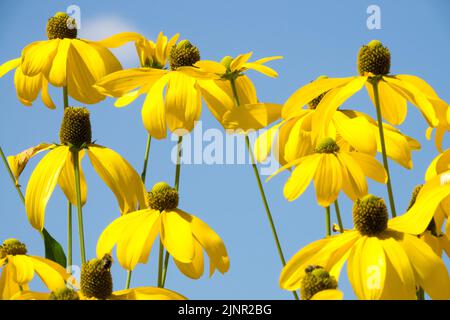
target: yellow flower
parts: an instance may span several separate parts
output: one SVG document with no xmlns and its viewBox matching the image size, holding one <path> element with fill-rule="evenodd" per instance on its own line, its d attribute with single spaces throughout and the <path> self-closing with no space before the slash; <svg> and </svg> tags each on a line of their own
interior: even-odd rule
<svg viewBox="0 0 450 320">
<path fill-rule="evenodd" d="M 281 59 L 281 56 L 266 57 L 253 62 L 248 62 L 253 53 L 248 53 L 239 55 L 235 58 L 228 56 L 224 57 L 220 63 L 215 61 L 205 60 L 201 60 L 195 63 L 193 67 L 181 67 L 179 71 L 198 79 L 198 86 L 202 92 L 202 96 L 211 112 L 214 116 L 225 129 L 247 131 L 260 129 L 279 119 L 281 112 L 281 105 L 270 103 L 259 103 L 255 88 L 251 80 L 245 73 L 247 70 L 252 69 L 270 77 L 277 77 L 278 75 L 276 71 L 264 65 L 267 62 L 274 60 Z"/>
<path fill-rule="evenodd" d="M 224 244 L 220 237 L 205 223 L 196 217 L 177 208 L 178 202 L 178 194 L 176 190 L 171 188 L 164 182 L 157 183 L 148 195 L 148 208 L 127 214 L 113 221 L 102 233 L 97 244 L 97 256 L 102 257 L 105 253 L 110 253 L 115 245 L 117 245 L 117 255 L 119 263 L 124 269 L 133 270 L 138 263 L 146 263 L 148 259 L 152 246 L 158 234 L 165 248 L 173 257 L 176 264 L 180 271 L 190 278 L 197 279 L 202 276 L 204 267 L 203 248 L 210 258 L 210 277 L 217 268 L 222 274 L 229 270 L 229 258 Z"/>
<path fill-rule="evenodd" d="M 282 171 L 295 166 L 291 176 L 286 183 L 284 189 L 284 196 L 290 201 L 294 200 L 300 196 L 307 188 L 312 179 L 313 180 L 316 192 L 317 202 L 322 206 L 327 207 L 336 200 L 342 189 L 351 199 L 355 200 L 367 194 L 368 190 L 366 179 L 368 177 L 381 183 L 386 183 L 387 176 L 383 167 L 374 157 L 363 153 L 346 150 L 345 146 L 339 145 L 331 138 L 325 138 L 317 145 L 313 154 L 302 157 L 287 164 L 274 173 L 269 179 Z"/>
<path fill-rule="evenodd" d="M 10 298 L 22 290 L 28 290 L 28 284 L 33 280 L 35 273 L 39 276 L 46 286 L 51 290 L 57 290 L 63 287 L 70 276 L 62 266 L 50 260 L 35 256 L 27 255 L 27 250 L 25 245 L 16 239 L 6 239 L 0 247 L 0 267 L 3 268 L 0 279 L 0 299 L 5 300 Z"/>
<path fill-rule="evenodd" d="M 337 289 L 338 284 L 334 276 L 332 276 L 321 266 L 315 266 L 311 265 L 306 268 L 301 283 L 300 291 L 302 300 L 343 300 L 343 293 Z"/>
<path fill-rule="evenodd" d="M 316 127 L 327 127 L 331 120 L 336 109 L 365 85 L 370 97 L 374 102 L 373 82 L 378 80 L 378 85 L 381 113 L 383 118 L 393 125 L 400 125 L 404 120 L 407 113 L 407 100 L 415 105 L 421 112 L 431 127 L 436 127 L 439 121 L 435 110 L 444 102 L 434 95 L 430 95 L 430 87 L 421 79 L 415 76 L 407 75 L 390 75 L 390 51 L 378 41 L 374 40 L 361 48 L 358 57 L 359 76 L 344 78 L 328 78 L 315 81 L 301 88 L 289 98 L 282 111 L 283 118 L 288 118 L 297 112 L 297 106 L 303 105 L 325 93 L 333 95 L 331 99 L 324 100 L 317 107 L 317 112 L 315 117 Z"/>
<path fill-rule="evenodd" d="M 415 236 L 399 231 L 388 218 L 387 208 L 383 200 L 369 194 L 355 203 L 353 214 L 355 229 L 311 243 L 294 255 L 282 271 L 280 278 L 280 286 L 287 290 L 298 290 L 306 269 L 310 265 L 320 265 L 338 280 L 343 266 L 347 260 L 348 277 L 357 297 L 361 299 L 416 299 L 416 291 L 419 286 L 423 288 L 432 299 L 450 299 L 450 280 L 445 265 L 429 246 Z"/>
<path fill-rule="evenodd" d="M 29 291 L 20 292 L 11 298 L 15 300 L 186 300 L 186 298 L 180 294 L 167 289 L 151 287 L 141 287 L 117 291 L 113 292 L 113 283 L 110 269 L 112 264 L 112 259 L 108 254 L 99 259 L 94 259 L 83 264 L 81 272 L 81 280 L 80 284 L 81 290 L 77 291 L 69 287 L 61 287 L 49 293 L 45 293 Z"/>
<path fill-rule="evenodd" d="M 80 102 L 88 104 L 94 104 L 104 99 L 104 95 L 99 94 L 92 86 L 97 81 L 105 75 L 122 69 L 121 64 L 102 42 L 97 42 L 77 38 L 76 22 L 65 13 L 60 12 L 48 20 L 47 27 L 48 40 L 34 42 L 28 45 L 23 49 L 21 57 L 7 62 L 0 66 L 0 77 L 12 70 L 16 69 L 14 81 L 19 100 L 24 104 L 30 106 L 36 98 L 40 91 L 42 91 L 42 100 L 46 106 L 53 109 L 55 106 L 48 93 L 48 84 L 58 87 L 67 87 L 69 95 Z M 117 37 L 112 37 L 103 42 L 112 48 L 124 42 L 117 42 Z M 129 34 L 129 41 L 139 38 L 134 34 Z"/>
<path fill-rule="evenodd" d="M 28 160 L 39 152 L 45 150 L 50 150 L 39 163 L 31 175 L 26 189 L 25 204 L 28 218 L 32 226 L 40 231 L 44 228 L 45 212 L 48 201 L 56 185 L 60 186 L 69 201 L 76 206 L 77 202 L 75 185 L 74 160 L 74 153 L 79 154 L 79 162 L 81 186 L 81 201 L 83 206 L 86 201 L 87 195 L 87 186 L 81 166 L 81 161 L 85 153 L 87 153 L 96 172 L 114 193 L 118 201 L 121 212 L 125 213 L 133 211 L 140 205 L 145 204 L 145 190 L 139 175 L 127 161 L 118 154 L 112 150 L 92 142 L 89 112 L 86 108 L 78 108 L 70 107 L 65 109 L 63 122 L 61 127 L 60 136 L 61 144 L 42 144 L 34 148 L 29 149 L 20 154 L 8 158 L 8 163 L 13 164 L 11 168 L 17 181 Z"/>
<path fill-rule="evenodd" d="M 315 99 L 307 104 L 307 110 L 298 105 L 297 111 L 260 135 L 255 143 L 255 152 L 258 162 L 264 162 L 272 150 L 278 161 L 283 165 L 314 152 L 314 143 L 324 137 L 339 137 L 346 141 L 349 145 L 357 151 L 372 155 L 381 151 L 381 146 L 377 122 L 368 115 L 361 112 L 350 110 L 338 110 L 332 116 L 331 122 L 327 127 L 323 127 L 320 135 L 314 136 L 312 125 L 317 105 L 324 99 L 331 99 L 333 95 L 324 95 Z M 403 134 L 398 130 L 387 124 L 383 124 L 388 156 L 406 168 L 412 169 L 411 151 L 420 149 L 420 144 L 414 139 Z M 321 76 L 319 80 L 327 77 Z"/>
<path fill-rule="evenodd" d="M 183 40 L 175 44 L 178 38 L 178 34 L 168 40 L 164 35 L 160 34 L 156 43 L 143 39 L 135 42 L 139 56 L 143 65 L 139 68 L 125 70 L 113 73 L 101 79 L 94 87 L 103 94 L 119 98 L 115 105 L 121 107 L 129 104 L 142 94 L 147 94 L 142 110 L 142 119 L 145 127 L 152 137 L 159 139 L 165 138 L 167 133 L 167 125 L 171 131 L 182 135 L 192 130 L 201 113 L 201 94 L 197 87 L 197 80 L 177 70 L 183 66 L 189 66 L 200 60 L 199 50 L 188 41 Z M 170 70 L 163 69 L 169 59 L 170 63 Z"/>
</svg>

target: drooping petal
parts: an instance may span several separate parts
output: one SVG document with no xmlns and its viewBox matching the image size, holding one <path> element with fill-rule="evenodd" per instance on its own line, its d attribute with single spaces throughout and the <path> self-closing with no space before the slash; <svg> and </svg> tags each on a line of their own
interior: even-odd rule
<svg viewBox="0 0 450 320">
<path fill-rule="evenodd" d="M 143 210 L 141 211 L 136 211 L 140 214 L 133 213 L 136 217 L 132 219 L 127 219 L 125 225 L 122 221 L 123 228 L 121 231 L 122 234 L 116 235 L 120 238 L 117 243 L 117 257 L 122 267 L 128 270 L 133 270 L 138 262 L 146 263 L 152 246 L 159 231 L 159 221 L 160 215 L 158 211 L 154 210 Z"/>
<path fill-rule="evenodd" d="M 255 104 L 259 102 L 257 96 L 255 87 L 252 81 L 245 75 L 238 77 L 235 82 L 236 86 L 237 96 L 238 94 L 240 104 L 242 105 L 247 104 Z M 231 89 L 231 85 L 230 85 L 227 80 L 227 84 L 230 89 Z M 231 97 L 233 95 L 232 91 L 232 89 L 229 93 Z"/>
<path fill-rule="evenodd" d="M 8 256 L 8 265 L 11 265 L 11 271 L 13 275 L 13 278 L 16 283 L 20 285 L 28 284 L 32 280 L 34 276 L 34 266 L 31 258 L 25 255 L 16 255 L 14 256 Z"/>
<path fill-rule="evenodd" d="M 183 263 L 189 263 L 193 261 L 195 253 L 194 240 L 190 224 L 190 216 L 179 210 L 166 212 L 165 210 L 161 214 L 161 239 L 166 249 L 174 258 Z"/>
<path fill-rule="evenodd" d="M 337 197 L 342 188 L 342 167 L 337 157 L 333 154 L 323 154 L 321 158 L 321 163 L 317 164 L 317 169 L 314 176 L 314 183 L 316 194 L 318 204 L 324 207 L 327 207 L 336 200 Z"/>
<path fill-rule="evenodd" d="M 50 109 L 56 109 L 56 106 L 53 101 L 48 91 L 48 80 L 43 77 L 42 78 L 42 83 L 41 94 L 41 98 L 46 107 L 47 107 Z"/>
<path fill-rule="evenodd" d="M 368 188 L 366 180 L 365 175 L 362 169 L 358 164 L 358 162 L 353 159 L 351 155 L 345 152 L 340 152 L 337 156 L 339 160 L 342 165 L 343 179 L 343 187 L 346 194 L 354 201 L 357 199 L 361 198 L 368 193 Z"/>
<path fill-rule="evenodd" d="M 258 130 L 266 127 L 279 119 L 281 113 L 282 105 L 267 103 L 260 103 L 256 104 L 249 104 L 235 108 L 225 113 L 223 119 L 223 125 L 225 129 L 229 129 L 246 132 L 250 130 Z"/>
<path fill-rule="evenodd" d="M 77 206 L 77 199 L 75 177 L 74 164 L 72 155 L 69 155 L 66 160 L 66 163 L 61 171 L 58 182 L 59 187 L 60 186 L 68 200 L 75 206 Z M 84 156 L 85 152 L 83 149 L 79 154 L 79 167 L 78 165 L 80 176 L 81 202 L 82 206 L 86 203 L 87 197 L 87 185 L 83 169 L 82 168 L 81 162 Z"/>
<path fill-rule="evenodd" d="M 196 241 L 194 241 L 195 254 L 192 262 L 188 263 L 183 263 L 175 259 L 173 260 L 178 268 L 183 274 L 192 279 L 199 279 L 203 275 L 204 271 L 204 264 L 203 249 L 201 245 Z"/>
<path fill-rule="evenodd" d="M 364 173 L 364 175 L 368 177 L 377 182 L 385 184 L 387 181 L 387 175 L 385 170 L 383 166 L 377 161 L 375 157 L 358 152 L 349 152 L 350 156 L 356 161 L 358 165 Z"/>
<path fill-rule="evenodd" d="M 35 76 L 29 77 L 31 76 L 25 76 L 22 72 L 21 67 L 18 67 L 15 72 L 14 78 L 14 82 L 18 99 L 26 106 L 31 106 L 36 99 L 42 87 L 42 76 L 39 74 Z"/>
<path fill-rule="evenodd" d="M 15 58 L 17 59 L 13 59 L 6 62 L 1 65 L 0 66 L 0 78 L 4 76 L 7 73 L 20 66 L 21 60 L 21 58 Z"/>
<path fill-rule="evenodd" d="M 386 284 L 385 285 L 386 271 L 386 260 L 384 251 L 377 237 L 369 237 L 365 236 L 356 243 L 351 254 L 350 255 L 348 263 L 348 276 L 355 293 L 359 299 L 370 300 L 376 300 L 380 298 Z"/>
<path fill-rule="evenodd" d="M 222 64 L 218 62 L 210 60 L 200 60 L 193 65 L 205 71 L 221 75 L 226 73 L 226 67 Z"/>
<path fill-rule="evenodd" d="M 282 113 L 282 117 L 285 119 L 295 115 L 295 112 L 322 94 L 335 88 L 339 88 L 346 85 L 355 78 L 324 78 L 312 82 L 302 87 L 289 97 L 284 106 Z"/>
<path fill-rule="evenodd" d="M 235 107 L 235 103 L 232 97 L 224 86 L 225 86 L 225 82 L 220 80 L 216 81 L 212 80 L 203 80 L 198 82 L 198 86 L 207 105 L 210 111 L 217 120 L 222 124 L 223 116 L 227 111 L 231 110 Z"/>
<path fill-rule="evenodd" d="M 190 222 L 193 235 L 205 250 L 208 255 L 210 259 L 210 276 L 212 276 L 216 268 L 223 274 L 228 271 L 230 263 L 227 251 L 225 246 L 222 240 L 213 229 L 212 229 L 204 222 L 198 218 L 190 214 L 191 221 Z M 186 215 L 188 213 L 183 213 Z"/>
<path fill-rule="evenodd" d="M 66 160 L 70 153 L 69 148 L 64 146 L 60 146 L 50 151 L 38 164 L 32 174 L 29 180 L 26 191 L 25 202 L 26 212 L 31 225 L 38 230 L 42 230 L 44 226 L 45 214 L 45 210 L 49 199 L 58 181 L 60 173 L 66 163 Z"/>
<path fill-rule="evenodd" d="M 71 39 L 61 39 L 58 46 L 57 52 L 53 60 L 50 70 L 48 78 L 49 82 L 53 85 L 57 87 L 61 87 L 67 84 L 66 80 L 67 68 L 68 53 L 71 45 Z"/>
<path fill-rule="evenodd" d="M 128 42 L 138 41 L 146 38 L 141 35 L 141 34 L 134 32 L 122 32 L 102 40 L 96 41 L 94 42 L 105 47 L 110 48 L 116 48 L 121 46 L 127 43 Z"/>
<path fill-rule="evenodd" d="M 60 39 L 56 39 L 54 40 L 40 41 L 32 43 L 23 49 L 22 54 L 22 60 L 21 65 L 24 75 L 29 76 L 35 76 L 41 74 L 48 75 L 53 60 L 56 54 Z"/>
<path fill-rule="evenodd" d="M 65 281 L 71 276 L 66 271 L 64 267 L 50 260 L 34 256 L 29 256 L 30 263 L 31 263 L 35 271 L 50 291 L 56 291 L 65 287 Z"/>
<path fill-rule="evenodd" d="M 283 193 L 287 200 L 292 201 L 299 197 L 306 189 L 316 173 L 319 165 L 322 161 L 322 156 L 315 154 L 305 157 L 299 165 L 293 171 L 291 176 L 286 183 L 284 187 Z"/>
<path fill-rule="evenodd" d="M 180 129 L 190 131 L 193 129 L 195 120 L 196 122 L 199 118 L 201 113 L 201 96 L 199 91 L 196 86 L 196 80 L 179 72 L 171 72 L 167 88 L 166 99 L 166 113 L 169 129 L 173 132 Z"/>
<path fill-rule="evenodd" d="M 407 103 L 405 98 L 399 94 L 383 81 L 378 81 L 378 89 L 379 95 L 378 95 L 380 106 L 382 116 L 385 120 L 394 125 L 399 125 L 403 122 L 406 117 L 407 113 Z M 371 99 L 374 106 L 375 106 L 374 90 L 372 84 L 367 83 L 366 86 L 369 96 Z"/>
<path fill-rule="evenodd" d="M 276 78 L 278 75 L 278 73 L 273 69 L 267 66 L 255 63 L 249 62 L 242 64 L 242 66 L 243 68 L 252 69 L 261 73 L 269 77 Z"/>
<path fill-rule="evenodd" d="M 16 155 L 7 157 L 7 160 L 15 179 L 16 185 L 19 185 L 19 178 L 21 174 L 25 168 L 29 160 L 36 155 L 41 152 L 50 149 L 55 145 L 46 143 L 42 143 L 27 149 Z"/>
<path fill-rule="evenodd" d="M 419 284 L 427 293 L 432 299 L 447 300 L 450 298 L 450 279 L 445 265 L 442 260 L 438 257 L 428 245 L 416 237 L 411 235 L 405 234 L 403 239 L 400 243 L 408 256 L 416 278 Z"/>
<path fill-rule="evenodd" d="M 142 111 L 142 119 L 145 127 L 152 137 L 159 139 L 165 138 L 167 133 L 166 122 L 166 113 L 163 94 L 164 94 L 164 89 L 168 82 L 169 78 L 167 75 L 160 78 L 152 87 L 148 93 L 143 106 Z"/>
<path fill-rule="evenodd" d="M 281 122 L 281 123 L 277 124 L 260 134 L 255 143 L 253 148 L 256 160 L 261 163 L 265 161 L 269 155 L 271 151 L 273 144 L 280 127 L 285 123 Z"/>
<path fill-rule="evenodd" d="M 43 293 L 45 292 L 37 292 L 25 290 L 24 291 L 16 293 L 15 295 L 11 297 L 11 300 L 49 300 L 50 293 L 49 292 Z"/>
<path fill-rule="evenodd" d="M 19 284 L 18 283 L 14 281 L 14 273 L 13 266 L 9 264 L 6 264 L 3 269 L 0 276 L 0 300 L 7 300 L 11 299 L 14 295 L 20 292 Z"/>
<path fill-rule="evenodd" d="M 145 188 L 139 175 L 129 163 L 121 156 L 113 150 L 97 145 L 90 145 L 88 148 L 88 154 L 92 164 L 97 173 L 113 192 L 118 202 L 122 214 L 134 211 L 139 207 L 145 207 Z"/>
</svg>

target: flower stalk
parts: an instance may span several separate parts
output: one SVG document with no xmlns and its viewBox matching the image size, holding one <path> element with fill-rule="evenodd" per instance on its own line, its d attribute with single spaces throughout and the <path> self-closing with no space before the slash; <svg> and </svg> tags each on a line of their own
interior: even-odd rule
<svg viewBox="0 0 450 320">
<path fill-rule="evenodd" d="M 85 249 L 84 234 L 83 215 L 82 211 L 81 190 L 80 182 L 79 159 L 79 152 L 80 151 L 76 150 L 72 152 L 73 162 L 74 166 L 75 180 L 76 189 L 77 207 L 78 223 L 78 227 L 80 246 L 80 250 L 81 260 L 82 264 L 86 263 L 86 256 Z"/>
</svg>

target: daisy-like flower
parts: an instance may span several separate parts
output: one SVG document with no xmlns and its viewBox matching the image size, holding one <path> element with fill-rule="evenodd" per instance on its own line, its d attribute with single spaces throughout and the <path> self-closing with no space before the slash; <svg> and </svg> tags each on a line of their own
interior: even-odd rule
<svg viewBox="0 0 450 320">
<path fill-rule="evenodd" d="M 317 201 L 322 207 L 327 207 L 336 200 L 339 194 L 343 190 L 349 198 L 355 200 L 367 194 L 368 190 L 366 179 L 368 177 L 380 183 L 385 183 L 387 177 L 383 166 L 372 156 L 359 152 L 351 151 L 344 145 L 339 145 L 333 138 L 325 138 L 316 145 L 315 149 L 315 153 L 302 157 L 291 162 L 281 168 L 270 177 L 269 179 L 281 172 L 294 166 L 291 176 L 286 183 L 284 189 L 284 196 L 290 201 L 294 200 L 300 196 L 307 188 L 313 179 L 316 192 Z"/>
<path fill-rule="evenodd" d="M 435 128 L 438 124 L 436 109 L 437 99 L 432 99 L 419 83 L 425 83 L 422 79 L 409 75 L 390 75 L 391 56 L 388 48 L 384 47 L 379 41 L 375 40 L 362 47 L 358 55 L 358 66 L 359 76 L 344 78 L 336 78 L 320 79 L 301 88 L 289 98 L 284 107 L 282 113 L 284 118 L 289 118 L 291 113 L 295 113 L 298 105 L 303 105 L 325 93 L 334 92 L 334 97 L 317 105 L 316 121 L 322 123 L 323 126 L 327 126 L 331 120 L 334 112 L 345 101 L 365 86 L 371 99 L 376 106 L 374 84 L 378 90 L 377 98 L 379 102 L 382 117 L 391 124 L 398 125 L 404 121 L 407 113 L 407 100 L 415 105 L 421 112 L 430 126 Z"/>
<path fill-rule="evenodd" d="M 180 271 L 190 278 L 197 279 L 202 276 L 204 269 L 203 248 L 210 258 L 210 277 L 217 268 L 222 274 L 229 270 L 229 258 L 224 244 L 220 237 L 205 223 L 196 217 L 177 208 L 179 199 L 178 192 L 164 182 L 156 184 L 148 194 L 148 208 L 127 214 L 113 221 L 102 233 L 97 244 L 97 258 L 110 253 L 116 244 L 118 261 L 124 269 L 133 270 L 138 263 L 146 263 L 148 259 L 152 246 L 158 234 L 164 247 L 173 257 L 176 264 Z"/>
<path fill-rule="evenodd" d="M 60 288 L 49 293 L 26 291 L 19 293 L 11 298 L 15 300 L 186 300 L 186 298 L 180 294 L 167 289 L 151 287 L 141 287 L 117 291 L 113 291 L 113 281 L 110 269 L 112 265 L 112 259 L 110 255 L 105 255 L 99 259 L 93 259 L 83 264 L 81 271 L 80 290 L 78 291 L 72 288 L 66 287 Z"/>
<path fill-rule="evenodd" d="M 64 110 L 64 116 L 60 131 L 60 144 L 41 144 L 22 153 L 8 159 L 17 182 L 29 159 L 41 151 L 50 150 L 39 163 L 32 173 L 27 186 L 25 200 L 26 212 L 31 225 L 38 230 L 42 230 L 44 226 L 45 214 L 47 203 L 57 184 L 60 186 L 67 198 L 73 205 L 77 206 L 77 200 L 75 170 L 75 163 L 78 163 L 79 174 L 80 178 L 81 206 L 86 202 L 87 194 L 87 187 L 81 164 L 82 156 L 87 153 L 96 172 L 114 193 L 118 201 L 121 212 L 126 213 L 136 210 L 138 206 L 145 204 L 145 189 L 139 176 L 130 164 L 118 154 L 112 150 L 92 142 L 92 136 L 89 112 L 86 108 L 69 107 Z"/>
<path fill-rule="evenodd" d="M 36 273 L 49 290 L 57 290 L 65 286 L 70 276 L 62 266 L 50 260 L 35 256 L 27 255 L 27 249 L 25 245 L 16 239 L 6 239 L 0 247 L 0 267 L 3 268 L 0 279 L 0 299 L 5 300 L 9 299 L 22 290 L 28 290 L 28 285 L 33 279 Z"/>
<path fill-rule="evenodd" d="M 349 279 L 356 295 L 360 299 L 416 299 L 416 291 L 418 287 L 422 287 L 432 299 L 450 299 L 450 278 L 443 262 L 428 245 L 415 236 L 398 230 L 393 226 L 393 222 L 396 218 L 389 220 L 386 206 L 383 200 L 370 194 L 361 199 L 357 200 L 353 209 L 353 217 L 355 229 L 311 243 L 294 255 L 283 270 L 280 276 L 280 286 L 287 290 L 296 290 L 300 287 L 306 268 L 311 265 L 320 265 L 334 277 L 338 280 L 342 268 L 346 261 Z"/>
<path fill-rule="evenodd" d="M 197 80 L 177 70 L 181 67 L 192 65 L 200 60 L 200 51 L 187 40 L 183 40 L 176 44 L 178 34 L 168 40 L 161 32 L 156 43 L 143 39 L 135 42 L 142 66 L 138 68 L 115 72 L 101 79 L 95 86 L 100 93 L 120 99 L 115 104 L 120 107 L 129 104 L 142 94 L 147 94 L 142 110 L 142 119 L 145 127 L 151 136 L 158 139 L 166 138 L 168 125 L 171 132 L 176 132 L 181 135 L 191 131 L 201 114 L 201 95 L 196 85 Z M 164 69 L 169 61 L 170 70 Z"/>
<path fill-rule="evenodd" d="M 20 58 L 11 60 L 0 66 L 0 77 L 12 70 L 16 69 L 14 80 L 18 98 L 23 104 L 30 106 L 41 91 L 43 103 L 52 110 L 55 106 L 48 92 L 48 84 L 58 87 L 67 87 L 68 93 L 71 97 L 83 103 L 94 104 L 106 98 L 92 87 L 99 79 L 108 74 L 122 69 L 120 63 L 107 47 L 98 42 L 77 38 L 76 21 L 65 13 L 59 12 L 49 19 L 47 23 L 47 34 L 48 40 L 33 42 L 24 48 Z M 116 38 L 112 37 L 107 41 L 113 47 L 117 45 Z"/>
<path fill-rule="evenodd" d="M 281 105 L 270 103 L 260 103 L 257 97 L 256 90 L 252 82 L 245 72 L 249 70 L 254 70 L 273 78 L 278 76 L 277 72 L 264 64 L 273 60 L 282 59 L 281 56 L 266 57 L 252 62 L 247 61 L 251 58 L 253 52 L 239 55 L 235 58 L 228 56 L 224 57 L 220 63 L 215 61 L 207 60 L 201 60 L 197 62 L 191 67 L 183 67 L 178 70 L 198 79 L 198 86 L 202 92 L 202 96 L 211 112 L 214 116 L 225 129 L 236 131 L 246 132 L 250 130 L 258 130 L 279 119 L 281 112 Z"/>
<path fill-rule="evenodd" d="M 306 109 L 299 105 L 295 113 L 291 113 L 288 118 L 275 125 L 260 135 L 255 143 L 255 152 L 258 162 L 264 162 L 272 150 L 277 160 L 283 165 L 314 152 L 314 142 L 320 140 L 320 136 L 313 136 L 312 129 L 312 122 L 317 106 L 323 99 L 327 100 L 333 98 L 333 94 L 323 94 L 308 103 Z M 357 151 L 373 155 L 377 152 L 381 152 L 381 146 L 376 121 L 366 114 L 352 110 L 338 110 L 333 115 L 329 126 L 321 132 L 323 136 L 336 138 L 338 135 Z M 407 168 L 412 169 L 411 151 L 420 149 L 420 144 L 412 138 L 403 134 L 398 130 L 384 122 L 383 126 L 385 133 L 387 156 Z M 327 77 L 322 75 L 319 80 Z"/>
</svg>

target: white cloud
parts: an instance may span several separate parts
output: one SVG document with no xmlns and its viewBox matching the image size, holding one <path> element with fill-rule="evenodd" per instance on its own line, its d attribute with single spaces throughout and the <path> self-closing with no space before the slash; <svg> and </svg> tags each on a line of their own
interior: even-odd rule
<svg viewBox="0 0 450 320">
<path fill-rule="evenodd" d="M 130 31 L 139 32 L 137 27 L 122 18 L 111 15 L 106 16 L 98 16 L 89 20 L 82 20 L 81 28 L 78 32 L 80 38 L 83 38 L 91 40 L 100 40 L 111 36 L 118 33 Z M 113 49 L 111 49 L 122 64 L 124 68 L 137 67 L 139 64 L 134 43 L 128 43 L 121 47 Z"/>
</svg>

